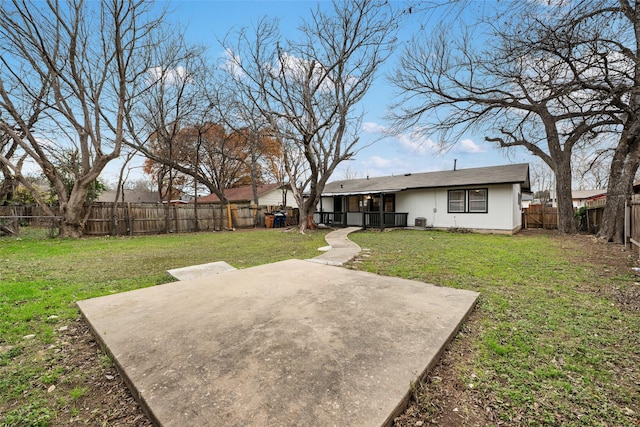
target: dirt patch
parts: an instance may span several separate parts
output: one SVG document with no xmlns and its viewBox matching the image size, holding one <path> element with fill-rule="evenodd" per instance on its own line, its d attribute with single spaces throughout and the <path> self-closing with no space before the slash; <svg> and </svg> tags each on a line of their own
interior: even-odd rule
<svg viewBox="0 0 640 427">
<path fill-rule="evenodd" d="M 58 363 L 66 368 L 75 368 L 76 372 L 80 372 L 82 376 L 75 378 L 70 378 L 51 394 L 66 395 L 74 395 L 73 389 L 83 391 L 75 393 L 76 398 L 68 399 L 68 403 L 60 409 L 53 425 L 76 426 L 94 425 L 99 426 L 124 426 L 145 427 L 153 425 L 130 393 L 123 380 L 112 363 L 91 333 L 84 319 L 80 318 L 60 337 L 64 340 L 59 347 L 60 358 Z"/>
<path fill-rule="evenodd" d="M 562 247 L 567 249 L 567 258 L 573 262 L 593 266 L 599 278 L 607 278 L 616 277 L 622 279 L 616 281 L 611 285 L 601 286 L 601 282 L 597 280 L 584 284 L 583 291 L 590 292 L 610 299 L 619 305 L 622 309 L 640 311 L 640 271 L 633 270 L 640 265 L 640 256 L 637 248 L 630 244 L 625 249 L 625 245 L 608 243 L 591 235 L 584 235 L 562 236 L 556 233 L 555 237 L 560 239 Z"/>
<path fill-rule="evenodd" d="M 481 326 L 480 316 L 476 310 L 470 317 L 424 383 L 415 385 L 412 401 L 404 413 L 396 419 L 396 425 L 402 427 L 416 427 L 432 425 L 451 426 L 477 426 L 515 424 L 517 420 L 505 421 L 498 418 L 499 409 L 491 406 L 495 400 L 474 389 L 460 380 L 460 367 L 472 365 L 473 350 L 470 346 L 470 336 L 479 334 Z M 61 362 L 64 366 L 76 368 L 85 375 L 68 385 L 69 390 L 75 387 L 86 388 L 86 392 L 80 397 L 64 406 L 57 415 L 54 425 L 72 425 L 129 426 L 144 427 L 153 425 L 130 393 L 122 379 L 90 332 L 83 319 L 78 319 L 63 336 L 67 345 L 61 346 Z M 595 279 L 592 284 L 585 284 L 584 291 L 606 296 L 627 310 L 640 310 L 640 277 L 634 282 L 631 267 L 638 265 L 638 254 L 621 246 L 603 242 L 589 235 L 564 236 L 553 232 L 524 232 L 522 236 L 533 233 L 547 233 L 565 249 L 568 259 L 573 262 L 593 265 L 600 277 L 614 277 L 627 275 L 630 279 L 608 287 L 599 287 Z"/>
</svg>

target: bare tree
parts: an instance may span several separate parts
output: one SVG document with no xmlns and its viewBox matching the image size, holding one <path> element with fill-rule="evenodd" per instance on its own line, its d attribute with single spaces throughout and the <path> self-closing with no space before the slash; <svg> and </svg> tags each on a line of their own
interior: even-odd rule
<svg viewBox="0 0 640 427">
<path fill-rule="evenodd" d="M 578 190 L 599 189 L 606 189 L 608 185 L 608 181 L 610 169 L 611 158 L 615 150 L 603 144 L 603 147 L 581 147 L 574 151 L 573 163 L 575 182 L 574 188 Z"/>
<path fill-rule="evenodd" d="M 352 180 L 361 177 L 361 175 L 358 171 L 357 169 L 350 167 L 352 166 L 348 166 L 342 170 L 342 179 L 347 180 Z"/>
<path fill-rule="evenodd" d="M 328 12 L 319 7 L 313 11 L 310 21 L 300 24 L 300 39 L 296 41 L 285 39 L 279 32 L 276 22 L 262 19 L 252 31 L 245 29 L 228 36 L 223 43 L 229 54 L 228 69 L 261 116 L 266 119 L 275 137 L 283 143 L 284 160 L 291 187 L 300 210 L 300 231 L 304 232 L 313 222 L 313 214 L 325 185 L 337 166 L 354 155 L 359 149 L 358 142 L 362 113 L 357 106 L 369 89 L 376 73 L 390 53 L 395 41 L 396 18 L 387 1 L 358 0 L 346 2 L 333 1 L 333 9 Z"/>
<path fill-rule="evenodd" d="M 572 154 L 575 147 L 595 141 L 599 135 L 613 130 L 621 122 L 616 114 L 620 110 L 608 102 L 603 94 L 580 83 L 591 73 L 591 52 L 581 48 L 581 32 L 568 30 L 560 38 L 554 33 L 566 15 L 561 6 L 551 6 L 536 2 L 521 2 L 515 7 L 497 11 L 498 15 L 484 21 L 480 19 L 457 39 L 452 39 L 449 27 L 441 27 L 431 36 L 417 38 L 406 50 L 392 81 L 401 90 L 403 97 L 396 110 L 396 125 L 400 127 L 418 126 L 430 132 L 440 131 L 443 146 L 456 139 L 450 137 L 471 129 L 485 133 L 485 139 L 507 149 L 521 147 L 543 160 L 555 173 L 560 232 L 571 233 L 576 231 L 571 194 L 572 186 Z M 575 58 L 571 66 L 567 66 L 567 58 Z"/>
<path fill-rule="evenodd" d="M 222 67 L 223 72 L 217 75 L 217 80 L 209 92 L 210 102 L 225 126 L 242 136 L 246 144 L 245 148 L 248 155 L 245 160 L 250 170 L 252 191 L 254 204 L 258 205 L 258 186 L 263 182 L 265 178 L 274 180 L 281 185 L 285 185 L 286 179 L 282 159 L 282 147 L 279 140 L 273 134 L 268 121 L 257 108 L 244 86 L 233 72 L 224 72 L 226 66 L 223 62 Z"/>
<path fill-rule="evenodd" d="M 156 178 L 161 198 L 167 202 L 173 197 L 174 180 L 185 180 L 185 176 L 173 168 L 178 158 L 185 158 L 184 147 L 179 146 L 177 139 L 183 127 L 194 121 L 194 117 L 200 119 L 206 100 L 201 91 L 202 80 L 206 74 L 206 66 L 203 61 L 204 47 L 186 45 L 184 36 L 180 33 L 169 35 L 159 35 L 165 40 L 155 51 L 154 63 L 160 64 L 148 69 L 140 88 L 141 94 L 132 107 L 128 119 L 128 126 L 138 132 L 131 132 L 131 138 L 127 143 L 157 164 L 155 171 L 159 174 Z"/>
<path fill-rule="evenodd" d="M 543 205 L 550 201 L 550 196 L 553 192 L 555 186 L 554 181 L 554 175 L 552 170 L 542 161 L 531 163 L 530 168 L 531 187 L 534 192 L 534 198 L 538 198 Z"/>
<path fill-rule="evenodd" d="M 161 17 L 151 17 L 151 3 L 134 0 L 107 0 L 99 2 L 86 2 L 81 0 L 34 2 L 23 0 L 11 0 L 0 3 L 0 62 L 0 129 L 19 145 L 39 166 L 57 194 L 58 206 L 50 206 L 33 191 L 34 196 L 48 215 L 61 217 L 60 236 L 79 237 L 83 231 L 82 210 L 89 187 L 110 161 L 119 157 L 126 130 L 124 121 L 135 83 L 149 67 L 145 62 L 151 47 L 150 36 L 160 27 Z M 55 152 L 74 152 L 80 166 L 73 188 L 68 192 L 61 173 L 55 166 Z M 0 162 L 16 172 L 16 164 L 5 157 L 0 157 Z M 17 173 L 17 178 L 29 189 L 29 182 Z"/>
<path fill-rule="evenodd" d="M 18 182 L 15 176 L 22 176 L 22 167 L 27 156 L 22 151 L 21 153 L 17 142 L 13 140 L 5 134 L 0 134 L 0 159 L 11 159 L 13 165 L 14 171 L 4 162 L 0 161 L 0 171 L 2 174 L 2 181 L 0 181 L 0 205 L 10 205 L 14 199 L 14 195 L 17 188 Z"/>
<path fill-rule="evenodd" d="M 567 56 L 566 63 L 573 68 L 581 66 L 585 58 L 589 60 L 590 73 L 586 73 L 580 76 L 580 82 L 585 89 L 596 93 L 617 110 L 616 116 L 619 120 L 619 125 L 616 129 L 617 141 L 611 158 L 608 180 L 606 205 L 601 226 L 597 235 L 607 241 L 622 242 L 624 234 L 624 214 L 625 202 L 633 192 L 633 182 L 640 163 L 640 3 L 627 0 L 585 0 L 567 9 L 566 15 L 554 35 L 562 41 L 562 35 L 570 33 L 578 33 L 576 48 L 587 53 L 580 62 L 573 56 Z"/>
<path fill-rule="evenodd" d="M 202 185 L 226 204 L 225 189 L 234 186 L 244 174 L 244 165 L 248 156 L 245 139 L 224 126 L 226 119 L 216 114 L 221 110 L 213 94 L 218 90 L 214 71 L 206 64 L 205 51 L 201 47 L 187 45 L 182 36 L 178 35 L 159 52 L 159 61 L 165 66 L 150 70 L 146 88 L 128 118 L 131 128 L 140 129 L 127 143 L 146 157 L 145 172 L 155 174 L 154 179 L 163 198 L 168 198 L 177 188 Z"/>
</svg>

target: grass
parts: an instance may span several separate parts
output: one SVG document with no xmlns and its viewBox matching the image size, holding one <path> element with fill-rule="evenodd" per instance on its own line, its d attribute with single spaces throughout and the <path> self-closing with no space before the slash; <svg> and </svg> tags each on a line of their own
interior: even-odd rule
<svg viewBox="0 0 640 427">
<path fill-rule="evenodd" d="M 306 235 L 270 230 L 169 235 L 129 238 L 110 237 L 73 240 L 46 238 L 46 230 L 23 228 L 21 237 L 0 237 L 0 426 L 9 425 L 31 426 L 56 424 L 57 415 L 69 402 L 81 400 L 87 392 L 83 379 L 83 369 L 60 366 L 62 358 L 60 350 L 59 328 L 76 321 L 80 317 L 76 301 L 94 297 L 168 282 L 170 279 L 165 270 L 216 261 L 225 261 L 238 269 L 291 258 L 308 258 L 318 255 L 317 248 L 326 245 L 323 231 Z M 57 399 L 46 390 L 52 385 L 58 385 L 57 390 L 66 389 L 66 399 Z M 109 357 L 104 357 L 95 364 L 112 365 Z M 71 415 L 79 410 L 74 407 Z"/>
<path fill-rule="evenodd" d="M 481 296 L 474 314 L 474 334 L 463 339 L 473 355 L 456 367 L 460 383 L 470 385 L 466 392 L 485 405 L 485 410 L 497 411 L 502 422 L 529 425 L 638 425 L 640 421 L 640 317 L 637 311 L 623 309 L 611 299 L 609 290 L 625 286 L 638 286 L 631 274 L 608 278 L 599 267 L 574 262 L 574 253 L 585 249 L 547 236 L 505 236 L 436 232 L 395 231 L 391 233 L 357 233 L 351 239 L 371 252 L 358 268 L 385 275 L 391 275 L 480 292 Z"/>
<path fill-rule="evenodd" d="M 614 290 L 636 286 L 634 277 L 628 274 L 611 275 L 604 266 L 577 261 L 576 254 L 586 248 L 543 235 L 511 236 L 461 234 L 433 231 L 395 231 L 387 233 L 367 232 L 349 235 L 351 239 L 371 252 L 357 267 L 363 270 L 481 292 L 479 302 L 464 332 L 451 345 L 468 347 L 470 356 L 459 360 L 452 371 L 458 383 L 465 385 L 463 393 L 477 403 L 480 416 L 487 410 L 494 414 L 494 424 L 529 425 L 595 425 L 637 426 L 640 422 L 640 317 L 637 311 L 624 308 L 613 299 Z M 20 239 L 0 237 L 0 425 L 55 425 L 61 410 L 70 404 L 72 417 L 81 412 L 82 402 L 90 392 L 82 381 L 83 369 L 61 366 L 59 353 L 45 351 L 58 343 L 58 328 L 79 318 L 77 300 L 163 283 L 169 280 L 164 270 L 223 259 L 238 269 L 289 258 L 305 258 L 317 255 L 317 248 L 325 245 L 323 233 L 305 235 L 266 230 L 246 232 L 185 234 L 131 238 L 90 238 L 79 240 L 48 239 L 25 233 Z M 92 363 L 109 367 L 114 363 L 102 354 Z M 47 393 L 52 384 L 64 394 Z"/>
</svg>

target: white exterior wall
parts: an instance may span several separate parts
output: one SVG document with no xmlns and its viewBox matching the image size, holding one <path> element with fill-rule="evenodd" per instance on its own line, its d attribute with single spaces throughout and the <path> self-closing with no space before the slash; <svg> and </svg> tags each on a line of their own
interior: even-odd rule
<svg viewBox="0 0 640 427">
<path fill-rule="evenodd" d="M 519 184 L 513 184 L 512 187 L 513 203 L 512 207 L 513 211 L 513 217 L 512 230 L 517 231 L 522 228 L 522 215 L 523 211 L 522 196 L 522 192 Z"/>
<path fill-rule="evenodd" d="M 259 197 L 259 206 L 280 206 L 282 203 L 282 189 L 275 189 L 268 192 Z M 287 207 L 298 208 L 298 206 L 292 192 L 289 190 L 287 190 L 286 201 Z"/>
<path fill-rule="evenodd" d="M 325 212 L 333 212 L 334 210 L 334 201 L 333 197 L 321 197 L 321 201 L 316 208 L 317 211 L 320 211 L 320 207 L 322 207 L 322 211 Z"/>
<path fill-rule="evenodd" d="M 404 191 L 396 194 L 396 212 L 408 212 L 408 225 L 414 225 L 416 217 L 425 217 L 428 227 L 443 228 L 457 227 L 480 231 L 484 230 L 510 232 L 517 231 L 521 226 L 521 208 L 518 204 L 519 185 L 506 184 L 494 186 L 474 186 L 464 187 L 465 191 L 477 188 L 487 188 L 488 205 L 487 213 L 448 213 L 448 190 L 461 188 L 424 189 Z"/>
</svg>

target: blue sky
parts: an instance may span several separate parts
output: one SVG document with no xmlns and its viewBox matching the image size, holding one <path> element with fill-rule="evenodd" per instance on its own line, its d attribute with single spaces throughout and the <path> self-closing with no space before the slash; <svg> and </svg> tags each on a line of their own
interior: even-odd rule
<svg viewBox="0 0 640 427">
<path fill-rule="evenodd" d="M 371 146 L 362 149 L 353 160 L 346 162 L 336 171 L 331 180 L 345 179 L 345 167 L 352 176 L 362 177 L 424 172 L 451 169 L 456 158 L 458 168 L 471 168 L 511 163 L 532 162 L 533 158 L 524 151 L 511 152 L 508 158 L 506 152 L 484 142 L 484 135 L 464 135 L 448 152 L 440 153 L 429 135 L 406 135 L 383 138 Z M 283 34 L 295 38 L 297 25 L 303 17 L 309 16 L 309 10 L 316 5 L 316 1 L 230 1 L 212 0 L 186 1 L 182 0 L 159 4 L 170 8 L 169 20 L 180 23 L 190 40 L 208 46 L 210 58 L 216 58 L 224 54 L 218 42 L 232 29 L 250 26 L 263 16 L 279 18 Z M 366 113 L 361 137 L 361 141 L 369 141 L 380 136 L 372 132 L 388 126 L 384 119 L 388 105 L 394 96 L 394 91 L 383 74 L 390 71 L 397 61 L 396 56 L 391 56 L 363 103 Z M 425 17 L 416 16 L 415 20 L 404 26 L 400 38 L 400 42 L 406 42 L 420 25 L 429 25 Z M 405 3 L 399 0 L 394 4 L 401 7 Z M 108 175 L 106 180 L 113 181 Z"/>
</svg>

